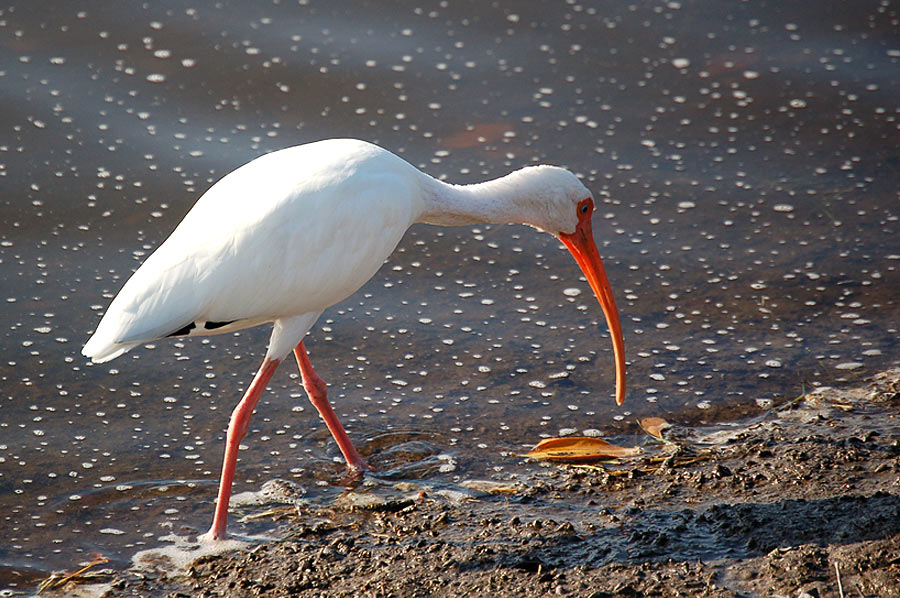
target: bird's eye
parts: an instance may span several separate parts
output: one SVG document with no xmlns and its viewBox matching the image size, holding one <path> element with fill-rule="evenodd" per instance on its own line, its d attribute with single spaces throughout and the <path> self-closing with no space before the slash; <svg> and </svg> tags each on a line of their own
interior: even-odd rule
<svg viewBox="0 0 900 598">
<path fill-rule="evenodd" d="M 592 202 L 589 198 L 584 200 L 579 203 L 577 208 L 580 215 L 585 215 L 589 214 L 593 206 Z"/>
</svg>

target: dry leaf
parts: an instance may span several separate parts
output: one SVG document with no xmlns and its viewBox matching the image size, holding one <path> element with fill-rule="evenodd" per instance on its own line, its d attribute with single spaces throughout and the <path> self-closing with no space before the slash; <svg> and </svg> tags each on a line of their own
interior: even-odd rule
<svg viewBox="0 0 900 598">
<path fill-rule="evenodd" d="M 604 459 L 632 456 L 640 453 L 640 448 L 636 447 L 631 448 L 615 445 L 598 438 L 590 437 L 569 437 L 565 438 L 552 438 L 543 440 L 524 456 L 535 459 L 565 462 L 586 462 Z"/>
<path fill-rule="evenodd" d="M 660 440 L 664 440 L 662 434 L 663 430 L 670 428 L 671 424 L 659 417 L 648 417 L 640 420 L 639 423 L 640 427 L 648 434 Z"/>
</svg>

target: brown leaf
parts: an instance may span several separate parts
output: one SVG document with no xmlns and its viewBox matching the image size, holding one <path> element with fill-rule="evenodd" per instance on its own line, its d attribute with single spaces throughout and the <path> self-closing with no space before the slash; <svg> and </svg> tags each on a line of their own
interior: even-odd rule
<svg viewBox="0 0 900 598">
<path fill-rule="evenodd" d="M 646 433 L 660 440 L 664 440 L 662 433 L 664 430 L 670 428 L 671 424 L 659 417 L 648 417 L 640 420 L 639 424 Z"/>
<path fill-rule="evenodd" d="M 588 437 L 569 437 L 565 438 L 552 438 L 543 440 L 524 456 L 535 459 L 562 462 L 586 462 L 612 458 L 632 456 L 640 453 L 640 448 L 636 447 L 631 448 L 615 445 L 598 438 Z"/>
</svg>

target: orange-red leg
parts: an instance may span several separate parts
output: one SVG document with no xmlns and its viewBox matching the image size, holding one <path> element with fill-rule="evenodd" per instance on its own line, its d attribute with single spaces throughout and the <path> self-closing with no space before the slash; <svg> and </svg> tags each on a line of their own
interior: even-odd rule
<svg viewBox="0 0 900 598">
<path fill-rule="evenodd" d="M 350 468 L 360 471 L 364 471 L 370 469 L 365 460 L 361 457 L 349 438 L 327 399 L 327 390 L 325 382 L 317 375 L 311 364 L 302 341 L 294 350 L 295 355 L 302 378 L 303 385 L 313 406 L 317 409 L 336 442 Z"/>
<path fill-rule="evenodd" d="M 219 540 L 226 537 L 226 528 L 229 504 L 235 472 L 238 451 L 240 443 L 248 429 L 251 416 L 260 398 L 262 393 L 280 362 L 266 358 L 243 397 L 232 413 L 227 433 L 225 451 L 216 507 L 212 524 L 208 532 L 200 537 L 201 540 Z"/>
</svg>

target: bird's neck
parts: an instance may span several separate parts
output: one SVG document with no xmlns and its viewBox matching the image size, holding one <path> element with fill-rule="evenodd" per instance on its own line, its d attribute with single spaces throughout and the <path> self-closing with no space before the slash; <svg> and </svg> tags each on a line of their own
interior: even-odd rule
<svg viewBox="0 0 900 598">
<path fill-rule="evenodd" d="M 423 223 L 447 226 L 468 225 L 482 223 L 523 223 L 523 209 L 529 202 L 529 191 L 523 184 L 521 171 L 516 171 L 504 177 L 476 184 L 462 185 L 453 185 L 428 177 L 424 186 L 424 210 L 418 221 Z"/>
</svg>

